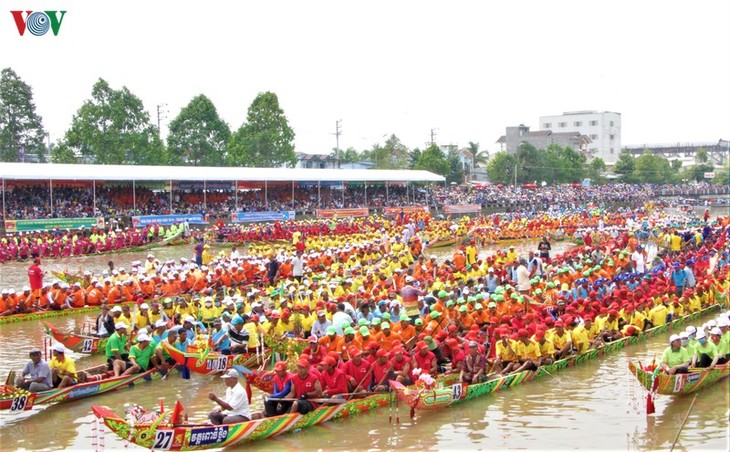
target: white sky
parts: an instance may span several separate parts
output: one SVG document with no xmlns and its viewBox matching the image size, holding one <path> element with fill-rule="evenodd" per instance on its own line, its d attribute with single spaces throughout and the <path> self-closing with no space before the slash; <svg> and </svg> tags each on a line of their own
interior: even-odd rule
<svg viewBox="0 0 730 452">
<path fill-rule="evenodd" d="M 196 94 L 208 95 L 234 131 L 244 121 L 248 107 L 259 91 L 275 91 L 296 135 L 296 151 L 329 152 L 335 145 L 335 120 L 342 119 L 341 149 L 353 146 L 359 151 L 384 140 L 383 135 L 394 133 L 409 147 L 425 147 L 431 128 L 437 128 L 437 143 L 464 146 L 471 140 L 494 153 L 505 127 L 522 123 L 538 130 L 538 117 L 576 110 L 618 111 L 622 114 L 622 144 L 730 140 L 730 2 L 725 0 L 693 2 L 640 0 L 562 1 L 399 1 L 273 1 L 3 0 L 4 12 L 0 11 L 0 67 L 11 67 L 33 88 L 37 109 L 54 142 L 61 137 L 100 76 L 117 89 L 125 85 L 142 100 L 156 122 L 155 105 L 166 102 L 169 122 Z M 58 36 L 19 36 L 9 10 L 68 10 Z"/>
</svg>

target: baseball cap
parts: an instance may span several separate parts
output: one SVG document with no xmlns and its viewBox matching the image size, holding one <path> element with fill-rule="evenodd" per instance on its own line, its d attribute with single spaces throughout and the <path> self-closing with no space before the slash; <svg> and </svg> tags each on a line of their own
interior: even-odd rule
<svg viewBox="0 0 730 452">
<path fill-rule="evenodd" d="M 220 377 L 223 379 L 235 378 L 237 379 L 239 375 L 238 376 L 238 372 L 234 369 L 229 369 Z"/>
</svg>

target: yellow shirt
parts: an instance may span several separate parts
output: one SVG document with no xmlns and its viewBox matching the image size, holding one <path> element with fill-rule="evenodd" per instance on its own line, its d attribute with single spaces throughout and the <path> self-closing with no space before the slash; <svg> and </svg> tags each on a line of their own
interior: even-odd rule
<svg viewBox="0 0 730 452">
<path fill-rule="evenodd" d="M 570 334 L 565 328 L 561 336 L 556 330 L 551 330 L 546 335 L 551 342 L 553 343 L 554 347 L 558 349 L 562 349 L 569 342 L 573 342 Z"/>
<path fill-rule="evenodd" d="M 140 311 L 134 317 L 135 321 L 135 325 L 139 328 L 143 328 L 147 327 L 150 323 L 147 317 L 142 315 Z"/>
<path fill-rule="evenodd" d="M 590 349 L 591 341 L 589 338 L 589 332 L 584 325 L 580 325 L 575 328 L 571 331 L 572 342 L 580 355 L 585 352 Z"/>
<path fill-rule="evenodd" d="M 255 348 L 260 346 L 259 336 L 259 332 L 258 332 L 255 324 L 251 322 L 244 323 L 243 329 L 247 331 L 249 334 L 248 348 Z"/>
<path fill-rule="evenodd" d="M 655 327 L 660 326 L 666 324 L 666 320 L 669 310 L 665 306 L 660 304 L 660 305 L 656 306 L 650 310 L 648 318 L 652 323 Z"/>
<path fill-rule="evenodd" d="M 529 340 L 528 344 L 524 344 L 521 340 L 518 340 L 513 343 L 513 347 L 516 354 L 520 360 L 538 360 L 541 356 L 541 348 L 539 344 L 533 340 Z"/>
<path fill-rule="evenodd" d="M 505 345 L 502 340 L 497 341 L 496 346 L 496 355 L 503 361 L 516 361 L 516 356 L 513 350 L 515 345 L 514 341 L 508 339 L 508 345 Z"/>
<path fill-rule="evenodd" d="M 555 349 L 553 344 L 550 340 L 545 340 L 542 344 L 536 341 L 534 342 L 539 346 L 540 350 L 541 356 L 546 356 L 550 357 L 555 353 Z"/>
<path fill-rule="evenodd" d="M 114 319 L 115 323 L 120 322 L 124 323 L 128 326 L 132 325 L 131 324 L 131 322 L 124 314 L 120 314 L 120 316 L 119 317 Z"/>
<path fill-rule="evenodd" d="M 73 379 L 77 379 L 75 364 L 73 360 L 69 358 L 64 356 L 63 361 L 59 361 L 54 355 L 49 364 L 50 369 L 56 369 L 60 372 L 67 372 L 71 374 Z"/>
</svg>

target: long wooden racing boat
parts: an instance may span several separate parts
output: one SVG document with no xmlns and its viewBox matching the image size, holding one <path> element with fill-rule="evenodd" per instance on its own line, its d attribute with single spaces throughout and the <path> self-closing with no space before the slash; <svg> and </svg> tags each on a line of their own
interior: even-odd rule
<svg viewBox="0 0 730 452">
<path fill-rule="evenodd" d="M 78 308 L 72 308 L 60 310 L 52 310 L 27 313 L 4 316 L 0 317 L 0 325 L 19 322 L 40 320 L 57 317 L 61 317 L 75 314 L 88 313 L 98 313 L 101 307 L 97 306 L 85 306 Z M 132 303 L 123 303 L 127 305 Z"/>
<path fill-rule="evenodd" d="M 66 348 L 78 353 L 91 354 L 105 352 L 106 343 L 108 338 L 99 337 L 71 332 L 65 332 L 61 331 L 55 326 L 47 322 L 43 322 L 45 331 L 54 339 L 65 346 Z"/>
<path fill-rule="evenodd" d="M 167 341 L 163 341 L 162 345 L 165 350 L 178 365 L 186 367 L 192 372 L 203 374 L 210 374 L 218 372 L 223 372 L 231 368 L 235 365 L 247 367 L 251 367 L 256 366 L 262 363 L 265 357 L 254 353 L 249 353 L 234 355 L 226 355 L 216 352 L 212 352 L 208 353 L 204 352 L 183 352 L 172 346 Z"/>
<path fill-rule="evenodd" d="M 72 256 L 58 256 L 60 257 L 46 256 L 42 257 L 43 260 L 53 260 L 79 257 L 124 254 L 129 253 L 147 251 L 158 247 L 188 243 L 188 239 L 182 237 L 184 231 L 180 231 L 174 235 L 154 242 L 141 245 L 124 247 L 122 248 Z M 60 280 L 71 284 L 74 282 L 81 281 L 84 277 L 77 274 L 72 274 L 65 272 L 60 272 L 52 271 L 51 273 Z"/>
<path fill-rule="evenodd" d="M 448 237 L 446 238 L 440 238 L 428 243 L 426 248 L 429 249 L 445 247 L 455 245 L 458 239 L 457 237 Z"/>
<path fill-rule="evenodd" d="M 136 422 L 122 418 L 106 407 L 92 406 L 92 411 L 109 429 L 122 438 L 140 446 L 151 449 L 180 450 L 195 450 L 226 447 L 240 442 L 260 440 L 294 430 L 312 426 L 334 419 L 351 416 L 388 405 L 392 401 L 394 394 L 399 397 L 399 390 L 394 393 L 375 394 L 362 399 L 351 400 L 343 404 L 332 406 L 325 405 L 305 415 L 289 414 L 241 423 L 217 426 L 209 424 L 178 424 L 169 420 L 169 412 L 154 415 L 144 422 Z M 440 382 L 438 402 L 421 404 L 417 409 L 438 409 L 465 400 L 469 400 L 534 380 L 545 375 L 591 360 L 684 325 L 688 322 L 719 309 L 720 305 L 714 305 L 692 314 L 676 319 L 670 323 L 650 329 L 637 336 L 628 337 L 609 343 L 580 355 L 575 355 L 546 366 L 541 366 L 535 371 L 525 371 L 504 376 L 483 383 L 469 384 L 458 382 L 456 375 L 452 374 L 441 378 Z"/>
<path fill-rule="evenodd" d="M 29 410 L 34 406 L 67 402 L 82 398 L 100 395 L 124 387 L 131 386 L 140 380 L 151 381 L 161 379 L 164 374 L 153 369 L 145 372 L 131 375 L 115 377 L 106 373 L 107 365 L 98 366 L 83 370 L 88 376 L 88 381 L 63 388 L 53 388 L 46 391 L 31 392 L 12 386 L 4 385 L 0 386 L 0 411 L 6 411 L 15 412 Z"/>
<path fill-rule="evenodd" d="M 629 361 L 629 369 L 644 388 L 653 393 L 667 395 L 682 395 L 692 393 L 698 391 L 730 376 L 730 364 L 721 365 L 712 369 L 706 368 L 694 368 L 690 369 L 689 373 L 670 375 L 661 371 L 659 366 L 652 370 L 645 370 L 638 362 Z"/>
<path fill-rule="evenodd" d="M 570 356 L 555 362 L 549 365 L 541 366 L 535 371 L 524 371 L 494 378 L 483 383 L 471 384 L 457 382 L 451 385 L 444 385 L 438 392 L 437 396 L 433 396 L 427 391 L 418 392 L 408 388 L 395 386 L 394 390 L 399 399 L 415 409 L 432 410 L 440 409 L 463 400 L 469 400 L 477 397 L 531 381 L 546 375 L 551 375 L 556 372 L 617 351 L 629 346 L 674 329 L 683 327 L 687 322 L 695 320 L 705 315 L 719 310 L 721 305 L 715 304 L 697 312 L 676 319 L 669 323 L 649 329 L 636 336 L 625 337 L 590 350 L 583 354 Z M 443 396 L 444 392 L 452 394 L 450 399 Z M 419 396 L 427 398 L 421 401 Z"/>
</svg>

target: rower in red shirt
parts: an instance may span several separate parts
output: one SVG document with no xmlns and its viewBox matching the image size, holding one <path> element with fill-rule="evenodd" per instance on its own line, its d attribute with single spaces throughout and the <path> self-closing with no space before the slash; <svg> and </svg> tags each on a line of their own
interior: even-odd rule
<svg viewBox="0 0 730 452">
<path fill-rule="evenodd" d="M 416 345 L 417 352 L 414 355 L 412 361 L 412 366 L 414 369 L 419 368 L 424 372 L 428 372 L 432 375 L 437 375 L 437 359 L 433 352 L 428 350 L 428 344 L 424 341 L 419 341 Z"/>
<path fill-rule="evenodd" d="M 388 390 L 388 380 L 393 379 L 392 370 L 393 367 L 388 358 L 388 352 L 381 348 L 376 352 L 377 360 L 371 365 L 371 369 L 373 376 L 373 382 L 370 388 L 371 391 L 380 392 L 384 392 Z"/>
<path fill-rule="evenodd" d="M 337 362 L 332 356 L 327 356 L 322 362 L 324 368 L 322 369 L 320 382 L 323 389 L 322 394 L 323 397 L 328 397 L 335 396 L 339 394 L 344 394 L 348 392 L 347 381 L 347 377 L 341 370 L 336 367 Z"/>
<path fill-rule="evenodd" d="M 317 408 L 317 404 L 306 399 L 318 398 L 322 392 L 320 381 L 310 372 L 310 364 L 308 360 L 300 358 L 297 362 L 297 373 L 292 378 L 292 389 L 287 398 L 292 398 L 297 399 L 293 402 L 290 413 L 296 413 L 305 414 Z"/>
<path fill-rule="evenodd" d="M 345 363 L 344 370 L 348 380 L 348 388 L 350 392 L 364 392 L 368 386 L 366 379 L 370 366 L 370 362 L 362 358 L 362 352 L 354 347 L 350 351 L 350 360 Z"/>
</svg>

